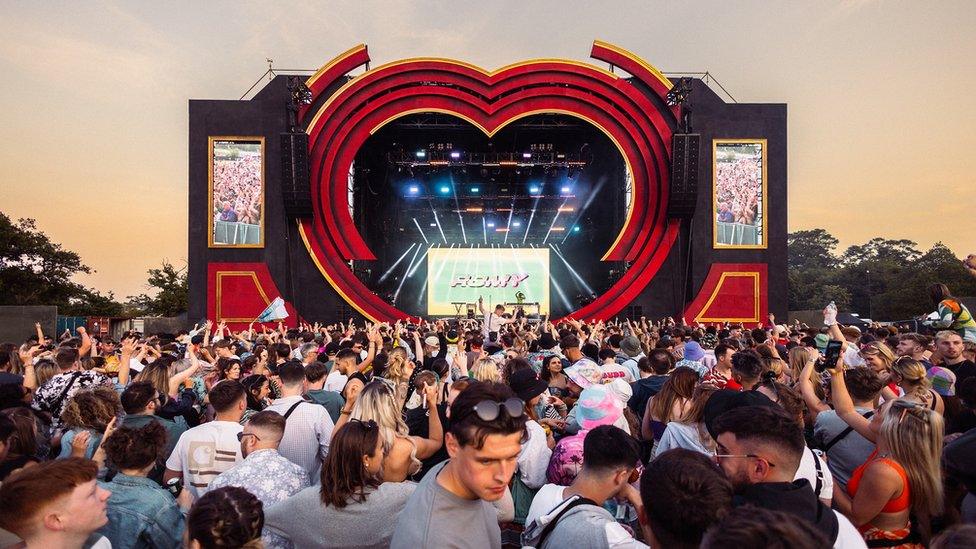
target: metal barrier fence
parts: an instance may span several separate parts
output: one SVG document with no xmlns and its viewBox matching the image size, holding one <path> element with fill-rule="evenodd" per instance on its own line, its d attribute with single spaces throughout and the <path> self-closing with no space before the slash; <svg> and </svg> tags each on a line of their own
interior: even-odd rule
<svg viewBox="0 0 976 549">
<path fill-rule="evenodd" d="M 261 233 L 259 225 L 240 222 L 235 222 L 215 221 L 214 232 L 214 243 L 226 245 L 260 244 Z"/>
<path fill-rule="evenodd" d="M 753 246 L 761 244 L 760 240 L 759 227 L 740 223 L 717 222 L 717 244 L 732 245 Z"/>
</svg>

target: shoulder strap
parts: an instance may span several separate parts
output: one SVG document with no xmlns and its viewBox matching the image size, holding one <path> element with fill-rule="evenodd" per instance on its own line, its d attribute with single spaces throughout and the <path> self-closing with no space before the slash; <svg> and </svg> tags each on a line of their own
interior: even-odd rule
<svg viewBox="0 0 976 549">
<path fill-rule="evenodd" d="M 58 414 L 61 406 L 71 388 L 74 386 L 81 374 L 78 370 L 72 373 L 71 380 L 66 385 L 56 400 L 52 403 L 51 414 Z"/>
<path fill-rule="evenodd" d="M 807 448 L 809 449 L 813 457 L 816 470 L 816 483 L 814 491 L 815 495 L 820 499 L 820 494 L 823 487 L 823 482 L 824 475 L 820 459 L 820 458 L 815 450 Z"/>
<path fill-rule="evenodd" d="M 292 405 L 286 412 L 283 416 L 286 421 L 299 405 L 305 402 L 304 400 L 300 400 Z"/>
<path fill-rule="evenodd" d="M 563 508 L 547 525 L 540 534 L 536 547 L 541 548 L 545 540 L 551 533 L 564 515 L 573 508 L 582 505 L 592 505 L 596 506 L 597 504 L 590 499 L 579 496 L 572 496 L 577 498 L 563 507 Z"/>
<path fill-rule="evenodd" d="M 828 452 L 832 447 L 854 431 L 854 429 L 852 426 L 848 426 L 847 428 L 823 446 L 823 452 Z M 862 415 L 866 419 L 871 418 L 874 414 L 874 410 L 872 410 Z"/>
</svg>

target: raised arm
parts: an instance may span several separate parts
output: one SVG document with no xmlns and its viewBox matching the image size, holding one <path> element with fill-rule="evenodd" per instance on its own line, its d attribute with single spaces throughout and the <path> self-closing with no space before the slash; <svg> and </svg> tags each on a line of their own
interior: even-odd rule
<svg viewBox="0 0 976 549">
<path fill-rule="evenodd" d="M 437 389 L 436 384 L 432 386 L 424 385 L 424 397 L 427 401 L 429 430 L 427 438 L 416 437 L 412 437 L 417 445 L 416 457 L 421 460 L 430 457 L 440 449 L 443 443 L 443 429 L 437 409 Z"/>
<path fill-rule="evenodd" d="M 818 397 L 812 380 L 812 376 L 816 362 L 816 352 L 811 349 L 809 349 L 800 375 L 799 384 L 799 389 L 804 400 L 808 408 L 816 414 L 830 409 L 829 406 L 822 402 Z"/>
<path fill-rule="evenodd" d="M 118 376 L 118 382 L 120 386 L 125 387 L 128 382 L 130 374 L 130 362 L 135 350 L 135 338 L 124 338 L 122 341 L 121 353 Z"/>
<path fill-rule="evenodd" d="M 876 433 L 870 429 L 870 421 L 857 412 L 852 399 L 847 389 L 844 377 L 844 371 L 843 358 L 839 358 L 836 368 L 831 371 L 831 398 L 838 416 L 842 419 L 857 432 L 870 441 L 876 442 Z"/>
</svg>

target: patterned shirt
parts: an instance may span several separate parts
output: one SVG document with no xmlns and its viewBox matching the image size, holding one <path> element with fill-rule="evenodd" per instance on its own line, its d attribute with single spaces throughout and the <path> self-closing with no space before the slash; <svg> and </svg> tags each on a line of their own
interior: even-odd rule
<svg viewBox="0 0 976 549">
<path fill-rule="evenodd" d="M 228 486 L 235 486 L 245 488 L 261 500 L 265 507 L 284 500 L 310 485 L 308 475 L 301 467 L 281 456 L 276 449 L 261 449 L 252 452 L 240 463 L 217 476 L 210 484 L 210 490 Z"/>
<path fill-rule="evenodd" d="M 78 390 L 101 386 L 113 387 L 113 384 L 109 378 L 95 371 L 72 371 L 59 374 L 50 379 L 38 388 L 33 398 L 32 408 L 41 411 L 51 413 L 54 426 L 60 425 L 60 416 L 66 405 L 71 398 Z"/>
</svg>

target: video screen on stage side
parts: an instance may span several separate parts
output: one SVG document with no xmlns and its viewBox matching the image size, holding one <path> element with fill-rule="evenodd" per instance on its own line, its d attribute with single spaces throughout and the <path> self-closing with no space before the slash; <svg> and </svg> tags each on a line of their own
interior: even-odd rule
<svg viewBox="0 0 976 549">
<path fill-rule="evenodd" d="M 263 160 L 264 138 L 227 139 L 210 138 L 211 173 L 210 221 L 210 246 L 215 247 L 259 247 L 263 245 L 264 184 L 264 169 Z"/>
<path fill-rule="evenodd" d="M 531 314 L 536 312 L 537 301 L 539 314 L 549 314 L 549 253 L 548 249 L 520 248 L 430 248 L 427 258 L 428 287 L 427 314 L 433 316 L 455 315 L 459 313 L 454 303 L 476 304 L 479 298 L 483 298 L 485 311 L 497 304 L 524 302 L 525 313 Z M 466 315 L 466 307 L 462 306 L 459 314 Z M 511 312 L 511 307 L 507 307 L 507 312 Z"/>
<path fill-rule="evenodd" d="M 766 186 L 766 140 L 716 140 L 713 145 L 714 161 L 714 247 L 719 248 L 765 248 Z"/>
</svg>

